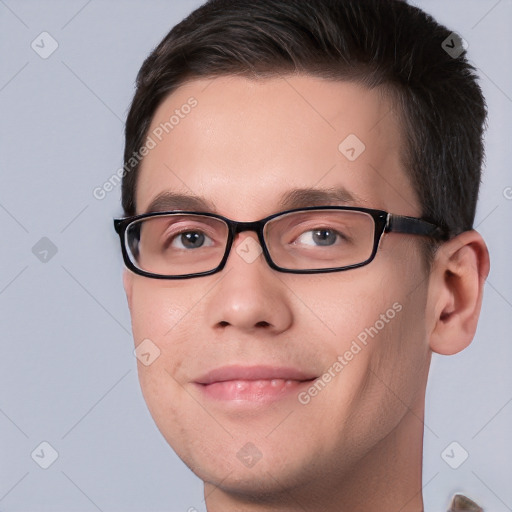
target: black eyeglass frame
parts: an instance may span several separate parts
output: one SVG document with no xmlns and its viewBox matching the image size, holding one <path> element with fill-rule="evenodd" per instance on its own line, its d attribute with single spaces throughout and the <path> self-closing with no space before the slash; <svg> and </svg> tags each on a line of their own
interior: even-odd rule
<svg viewBox="0 0 512 512">
<path fill-rule="evenodd" d="M 312 206 L 292 209 L 276 213 L 257 221 L 249 222 L 239 222 L 214 213 L 181 210 L 152 212 L 123 218 L 114 219 L 114 227 L 120 238 L 123 260 L 128 269 L 141 276 L 158 279 L 183 279 L 211 275 L 220 271 L 224 268 L 232 248 L 233 241 L 238 233 L 246 231 L 256 231 L 266 261 L 271 268 L 281 272 L 299 274 L 311 274 L 343 271 L 364 266 L 370 263 L 375 257 L 383 234 L 389 232 L 424 236 L 443 241 L 449 238 L 447 231 L 442 227 L 425 220 L 418 218 L 394 214 L 381 210 L 357 207 L 339 206 Z M 370 215 L 374 221 L 374 238 L 372 252 L 368 259 L 363 262 L 346 266 L 307 270 L 299 269 L 287 269 L 279 266 L 274 263 L 267 248 L 264 238 L 264 228 L 267 222 L 277 217 L 296 212 L 314 210 L 333 210 L 361 212 Z M 172 276 L 151 273 L 136 267 L 129 257 L 126 247 L 126 231 L 130 224 L 139 220 L 153 217 L 174 215 L 173 214 L 191 214 L 215 218 L 223 221 L 228 227 L 228 236 L 224 255 L 218 266 L 212 270 L 196 273 Z"/>
</svg>

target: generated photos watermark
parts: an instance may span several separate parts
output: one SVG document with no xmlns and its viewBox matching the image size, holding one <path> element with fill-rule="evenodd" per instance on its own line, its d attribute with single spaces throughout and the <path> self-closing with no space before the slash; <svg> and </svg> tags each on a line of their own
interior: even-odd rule
<svg viewBox="0 0 512 512">
<path fill-rule="evenodd" d="M 343 353 L 343 355 L 338 355 L 337 359 L 327 369 L 322 375 L 315 380 L 307 390 L 303 391 L 298 394 L 298 400 L 302 405 L 306 405 L 324 389 L 354 358 L 358 354 L 368 345 L 369 338 L 373 339 L 381 331 L 390 323 L 403 308 L 402 304 L 395 302 L 385 313 L 381 314 L 378 320 L 371 326 L 366 328 L 357 335 L 356 339 L 352 340 L 350 348 Z"/>
<path fill-rule="evenodd" d="M 147 136 L 145 143 L 142 145 L 138 152 L 133 152 L 132 156 L 126 161 L 123 167 L 121 167 L 114 173 L 100 186 L 93 188 L 93 196 L 98 200 L 103 200 L 115 187 L 119 185 L 124 177 L 139 165 L 143 158 L 163 140 L 164 136 L 168 134 L 185 119 L 198 104 L 198 100 L 192 96 L 181 107 L 174 110 L 174 114 L 169 117 L 168 121 L 161 123 L 151 131 L 151 134 Z"/>
</svg>

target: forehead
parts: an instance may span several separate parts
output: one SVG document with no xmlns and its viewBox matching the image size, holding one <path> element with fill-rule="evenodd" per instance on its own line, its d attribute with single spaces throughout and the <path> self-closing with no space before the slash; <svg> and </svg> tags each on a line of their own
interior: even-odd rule
<svg viewBox="0 0 512 512">
<path fill-rule="evenodd" d="M 161 210 L 164 203 L 158 199 L 170 192 L 202 198 L 206 209 L 243 220 L 244 213 L 252 221 L 255 215 L 273 214 L 295 193 L 307 199 L 304 189 L 335 189 L 354 203 L 414 215 L 418 213 L 413 191 L 401 162 L 401 129 L 391 102 L 377 89 L 370 90 L 354 83 L 327 80 L 308 76 L 289 76 L 261 79 L 227 76 L 206 80 L 195 80 L 183 85 L 167 97 L 155 113 L 148 134 L 152 147 L 142 161 L 137 185 L 136 200 L 138 214 L 154 207 L 156 198 Z"/>
</svg>

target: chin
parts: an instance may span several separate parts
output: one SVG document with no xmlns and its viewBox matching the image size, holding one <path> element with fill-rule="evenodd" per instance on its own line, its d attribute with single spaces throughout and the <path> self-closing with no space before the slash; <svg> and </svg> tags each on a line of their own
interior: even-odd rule
<svg viewBox="0 0 512 512">
<path fill-rule="evenodd" d="M 311 479 L 311 472 L 306 468 L 311 468 L 311 464 L 301 463 L 297 460 L 292 463 L 289 456 L 269 457 L 262 456 L 257 462 L 248 462 L 253 465 L 248 467 L 238 458 L 236 453 L 231 456 L 231 450 L 224 450 L 218 447 L 217 453 L 229 453 L 228 457 L 216 457 L 208 458 L 208 462 L 195 464 L 189 460 L 184 460 L 185 464 L 203 481 L 221 490 L 227 494 L 247 499 L 247 502 L 263 503 L 267 500 L 272 503 L 279 502 L 281 496 L 285 504 L 289 498 L 289 492 L 296 488 L 304 488 Z M 290 448 L 290 455 L 294 453 L 294 449 Z"/>
<path fill-rule="evenodd" d="M 270 504 L 289 503 L 290 493 L 296 485 L 289 486 L 287 476 L 275 471 L 268 471 L 252 473 L 252 469 L 248 471 L 235 471 L 228 476 L 223 478 L 219 474 L 219 478 L 206 479 L 198 475 L 204 481 L 206 486 L 209 484 L 221 491 L 246 503 Z"/>
</svg>

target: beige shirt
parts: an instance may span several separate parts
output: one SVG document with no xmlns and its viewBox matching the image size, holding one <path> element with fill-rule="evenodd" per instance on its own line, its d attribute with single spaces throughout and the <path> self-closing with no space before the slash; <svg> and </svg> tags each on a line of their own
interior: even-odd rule
<svg viewBox="0 0 512 512">
<path fill-rule="evenodd" d="M 482 508 L 472 500 L 461 494 L 454 494 L 450 507 L 447 512 L 484 512 Z"/>
</svg>

